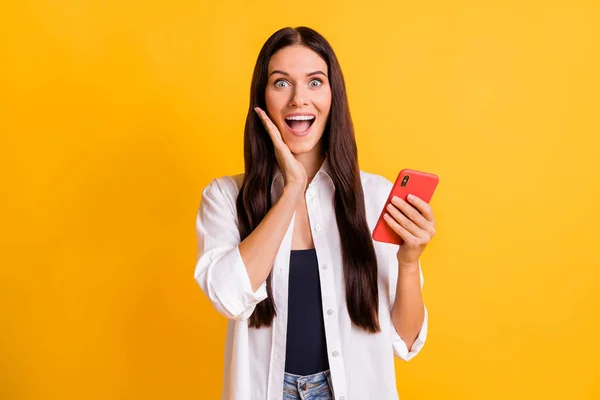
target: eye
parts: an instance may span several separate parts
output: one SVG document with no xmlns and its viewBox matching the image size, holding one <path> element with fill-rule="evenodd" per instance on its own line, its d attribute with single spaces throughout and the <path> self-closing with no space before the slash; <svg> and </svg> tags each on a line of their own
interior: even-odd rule
<svg viewBox="0 0 600 400">
<path fill-rule="evenodd" d="M 274 84 L 275 87 L 280 88 L 284 88 L 290 85 L 289 84 L 287 81 L 283 80 L 279 79 L 281 80 L 277 80 Z"/>
<path fill-rule="evenodd" d="M 314 79 L 309 82 L 309 86 L 314 88 L 318 87 L 322 85 L 322 81 L 319 79 Z"/>
</svg>

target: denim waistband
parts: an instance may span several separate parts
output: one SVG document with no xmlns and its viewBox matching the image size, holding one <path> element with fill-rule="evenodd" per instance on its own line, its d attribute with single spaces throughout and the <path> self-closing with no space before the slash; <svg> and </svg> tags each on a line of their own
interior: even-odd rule
<svg viewBox="0 0 600 400">
<path fill-rule="evenodd" d="M 321 372 L 309 375 L 299 375 L 288 373 L 284 373 L 284 399 L 310 399 L 316 396 L 315 398 L 324 399 L 332 399 L 332 386 L 330 370 L 326 370 Z"/>
</svg>

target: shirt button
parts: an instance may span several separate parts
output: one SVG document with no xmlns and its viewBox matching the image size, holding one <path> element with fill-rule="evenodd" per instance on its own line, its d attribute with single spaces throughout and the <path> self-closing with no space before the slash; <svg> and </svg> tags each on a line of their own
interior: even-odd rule
<svg viewBox="0 0 600 400">
<path fill-rule="evenodd" d="M 316 225 L 315 230 L 318 232 L 322 231 L 321 230 L 321 226 L 320 225 Z"/>
<path fill-rule="evenodd" d="M 341 400 L 345 400 L 345 396 L 342 396 L 338 399 Z"/>
<path fill-rule="evenodd" d="M 330 308 L 327 312 L 328 315 L 332 315 L 334 311 L 331 309 Z"/>
<path fill-rule="evenodd" d="M 315 190 L 314 189 L 310 189 L 309 192 L 309 193 L 312 197 L 315 193 Z"/>
<path fill-rule="evenodd" d="M 333 357 L 336 357 L 340 354 L 336 351 L 333 351 L 332 354 Z"/>
<path fill-rule="evenodd" d="M 328 264 L 326 263 L 325 262 L 322 266 L 322 269 L 326 270 L 328 268 Z"/>
</svg>

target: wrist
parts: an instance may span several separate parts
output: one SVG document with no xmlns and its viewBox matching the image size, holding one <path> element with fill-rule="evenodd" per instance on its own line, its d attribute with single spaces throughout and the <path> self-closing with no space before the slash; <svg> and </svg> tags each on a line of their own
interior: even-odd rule
<svg viewBox="0 0 600 400">
<path fill-rule="evenodd" d="M 304 189 L 299 185 L 295 184 L 295 185 L 290 184 L 285 186 L 284 186 L 283 190 L 282 197 L 293 199 L 294 199 L 295 204 L 296 203 L 300 202 L 304 195 Z"/>
<path fill-rule="evenodd" d="M 306 186 L 306 184 L 293 182 L 289 182 L 285 184 L 283 191 L 287 193 L 288 192 L 295 194 L 293 195 L 298 195 L 304 193 Z"/>
<path fill-rule="evenodd" d="M 407 261 L 398 259 L 398 267 L 400 270 L 407 271 L 418 271 L 419 269 L 419 262 L 418 260 L 414 261 Z"/>
</svg>

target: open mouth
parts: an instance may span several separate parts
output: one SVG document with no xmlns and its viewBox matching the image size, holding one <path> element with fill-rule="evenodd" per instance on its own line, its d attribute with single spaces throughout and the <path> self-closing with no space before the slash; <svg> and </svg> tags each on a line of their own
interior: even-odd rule
<svg viewBox="0 0 600 400">
<path fill-rule="evenodd" d="M 316 119 L 314 115 L 294 115 L 296 116 L 285 117 L 285 122 L 292 132 L 297 133 L 303 133 L 309 130 L 312 125 Z"/>
</svg>

